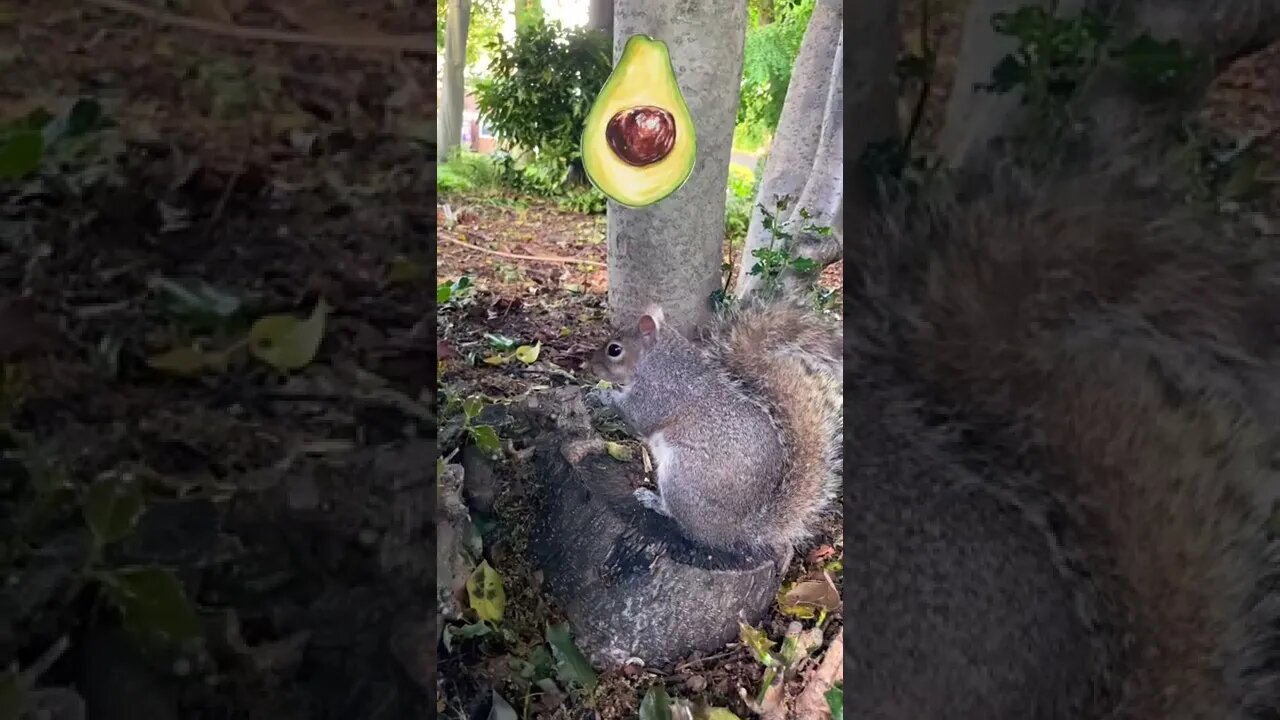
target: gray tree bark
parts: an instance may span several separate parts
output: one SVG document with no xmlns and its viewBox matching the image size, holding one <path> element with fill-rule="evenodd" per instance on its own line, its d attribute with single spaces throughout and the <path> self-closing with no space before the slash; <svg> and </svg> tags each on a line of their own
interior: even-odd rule
<svg viewBox="0 0 1280 720">
<path fill-rule="evenodd" d="M 694 171 L 681 189 L 654 205 L 633 210 L 608 202 L 609 303 L 615 322 L 628 323 L 649 302 L 661 303 L 671 324 L 684 332 L 710 319 L 712 293 L 720 287 L 728 167 L 738 104 L 746 21 L 746 3 L 741 0 L 620 0 L 614 7 L 614 58 L 616 62 L 629 36 L 645 33 L 668 44 L 678 83 L 689 108 L 698 137 Z"/>
<path fill-rule="evenodd" d="M 974 83 L 989 81 L 992 69 L 1001 57 L 1016 48 L 1016 42 L 993 31 L 990 20 L 995 12 L 1011 12 L 1024 5 L 1050 6 L 1048 0 L 973 0 L 966 13 L 954 84 L 945 113 L 945 123 L 939 139 L 940 153 L 953 168 L 970 168 L 984 159 L 993 141 L 1016 132 L 1027 119 L 1015 93 L 1000 95 L 973 90 Z M 1179 39 L 1191 50 L 1207 54 L 1216 64 L 1226 61 L 1251 48 L 1260 47 L 1280 37 L 1280 3 L 1270 0 L 1225 0 L 1213 3 L 1202 0 L 1059 0 L 1057 14 L 1069 17 L 1087 8 L 1113 19 L 1121 37 L 1144 30 L 1157 39 Z M 1114 71 L 1103 68 L 1088 84 L 1089 89 L 1077 104 L 1079 115 L 1091 118 L 1097 125 L 1088 133 L 1093 156 L 1124 156 L 1126 145 L 1153 126 L 1144 120 L 1154 108 L 1140 100 Z M 1183 99 L 1198 99 L 1205 86 L 1188 88 Z"/>
<path fill-rule="evenodd" d="M 466 61 L 466 47 L 471 8 L 471 0 L 448 0 L 442 95 L 439 99 L 437 113 L 437 158 L 445 161 L 460 144 L 465 91 L 464 86 L 464 73 Z"/>
<path fill-rule="evenodd" d="M 844 9 L 841 0 L 818 0 L 796 61 L 777 130 L 762 177 L 757 203 L 750 221 L 735 291 L 740 299 L 759 291 L 763 278 L 750 274 L 756 262 L 752 254 L 757 249 L 770 247 L 773 235 L 765 226 L 761 204 L 794 238 L 790 253 L 826 265 L 840 258 L 843 238 L 844 170 Z M 899 137 L 893 69 L 899 45 L 896 2 L 887 1 L 852 4 L 854 85 L 849 115 L 857 119 L 851 131 L 853 157 L 858 157 L 870 142 Z M 856 209 L 863 207 L 866 190 L 854 177 L 852 198 Z M 803 279 L 788 271 L 782 277 L 784 290 L 793 291 Z M 831 235 L 800 232 L 803 224 L 832 227 Z M 786 210 L 776 211 L 777 197 L 790 197 Z M 806 221 L 799 217 L 801 207 L 812 217 Z"/>
<path fill-rule="evenodd" d="M 589 20 L 589 26 L 594 29 L 601 30 L 613 38 L 614 10 L 614 0 L 591 0 Z"/>
</svg>

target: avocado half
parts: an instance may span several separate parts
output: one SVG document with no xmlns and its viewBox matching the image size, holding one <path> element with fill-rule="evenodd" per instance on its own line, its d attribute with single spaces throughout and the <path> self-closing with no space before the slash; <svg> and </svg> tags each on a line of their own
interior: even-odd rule
<svg viewBox="0 0 1280 720">
<path fill-rule="evenodd" d="M 666 43 L 644 35 L 634 35 L 629 38 L 617 63 L 595 100 L 586 120 L 581 141 L 581 152 L 586 175 L 602 193 L 624 206 L 641 207 L 656 203 L 681 187 L 691 174 L 696 156 L 696 136 L 692 120 L 676 80 Z"/>
</svg>

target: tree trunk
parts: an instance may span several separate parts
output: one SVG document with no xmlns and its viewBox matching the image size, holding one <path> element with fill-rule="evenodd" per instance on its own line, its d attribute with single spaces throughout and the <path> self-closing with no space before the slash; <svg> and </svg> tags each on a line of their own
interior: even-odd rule
<svg viewBox="0 0 1280 720">
<path fill-rule="evenodd" d="M 613 37 L 614 11 L 614 4 L 613 0 L 591 0 L 589 26 L 594 29 L 604 32 L 611 38 Z"/>
<path fill-rule="evenodd" d="M 939 139 L 940 153 L 953 168 L 972 168 L 985 160 L 992 141 L 1015 133 L 1028 119 L 1016 91 L 1000 95 L 974 90 L 974 83 L 989 82 L 994 65 L 1017 46 L 1015 40 L 995 33 L 990 24 L 993 13 L 1013 11 L 1024 5 L 1050 6 L 1048 0 L 974 0 L 967 10 L 954 82 L 945 113 L 945 123 Z M 1250 49 L 1260 47 L 1280 37 L 1280 3 L 1257 0 L 1229 0 L 1208 3 L 1201 0 L 1059 0 L 1057 10 L 1058 16 L 1074 16 L 1086 8 L 1113 18 L 1120 39 L 1145 31 L 1157 39 L 1179 39 L 1192 51 L 1203 52 L 1219 65 Z M 1138 133 L 1151 131 L 1157 126 L 1145 118 L 1155 108 L 1142 102 L 1117 72 L 1103 68 L 1089 83 L 1087 93 L 1077 102 L 1079 116 L 1091 118 L 1096 124 L 1088 135 L 1093 157 L 1122 157 Z M 1196 87 L 1187 88 L 1182 100 L 1197 100 L 1210 80 L 1206 75 Z"/>
<path fill-rule="evenodd" d="M 740 0 L 705 0 L 693 4 L 684 0 L 622 0 L 615 5 L 614 57 L 616 61 L 630 35 L 647 34 L 667 43 L 678 82 L 695 125 L 697 140 L 695 167 L 683 187 L 656 205 L 637 209 L 623 208 L 610 200 L 608 212 L 609 303 L 615 322 L 629 322 L 648 302 L 661 302 L 671 323 L 684 332 L 710 318 L 712 293 L 720 288 L 727 178 L 739 97 L 746 19 L 746 4 Z"/>
<path fill-rule="evenodd" d="M 796 61 L 777 130 L 766 164 L 746 239 L 735 292 L 741 299 L 762 289 L 763 277 L 750 274 L 756 262 L 753 251 L 773 246 L 773 234 L 765 226 L 761 206 L 775 217 L 781 227 L 796 236 L 790 251 L 793 256 L 804 257 L 825 265 L 840 258 L 843 233 L 844 138 L 843 49 L 844 10 L 840 0 L 818 0 Z M 854 53 L 852 60 L 855 81 L 849 115 L 857 119 L 852 130 L 852 157 L 859 157 L 868 143 L 899 137 L 893 70 L 899 45 L 896 2 L 854 3 L 853 7 Z M 783 288 L 794 291 L 802 279 L 789 271 L 782 276 Z M 830 236 L 801 231 L 802 224 L 832 227 Z M 855 208 L 864 207 L 866 189 L 855 185 L 853 195 Z M 791 198 L 785 209 L 777 210 L 777 197 Z M 811 216 L 807 221 L 799 218 L 800 207 Z"/>
<path fill-rule="evenodd" d="M 464 74 L 466 59 L 466 46 L 471 7 L 470 0 L 448 0 L 442 95 L 438 104 L 437 130 L 438 158 L 446 161 L 460 144 L 465 92 L 464 85 Z"/>
</svg>

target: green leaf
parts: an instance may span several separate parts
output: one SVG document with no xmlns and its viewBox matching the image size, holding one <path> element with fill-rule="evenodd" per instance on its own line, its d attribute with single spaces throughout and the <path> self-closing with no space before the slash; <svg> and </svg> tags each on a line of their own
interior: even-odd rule
<svg viewBox="0 0 1280 720">
<path fill-rule="evenodd" d="M 501 576 L 486 561 L 482 561 L 474 570 L 466 582 L 470 607 L 476 612 L 480 620 L 495 623 L 501 622 L 505 608 L 505 593 Z"/>
<path fill-rule="evenodd" d="M 322 298 L 317 303 L 309 317 L 303 320 L 289 314 L 282 314 L 265 316 L 254 323 L 249 332 L 250 350 L 255 357 L 279 370 L 295 370 L 304 367 L 312 362 L 323 339 L 326 316 L 330 308 Z"/>
<path fill-rule="evenodd" d="M 498 334 L 486 333 L 483 338 L 493 347 L 501 351 L 509 351 L 516 347 L 517 341 L 506 336 Z"/>
<path fill-rule="evenodd" d="M 726 708 L 710 708 L 706 716 L 706 720 L 742 720 L 734 713 Z"/>
<path fill-rule="evenodd" d="M 672 720 L 673 716 L 671 705 L 671 700 L 663 686 L 659 684 L 650 687 L 641 701 L 639 712 L 639 720 Z"/>
<path fill-rule="evenodd" d="M 551 647 L 555 656 L 561 663 L 564 671 L 568 678 L 583 688 L 589 690 L 595 687 L 598 678 L 595 670 L 573 641 L 567 622 L 555 625 L 548 625 L 545 634 L 546 640 Z"/>
<path fill-rule="evenodd" d="M 619 462 L 630 462 L 633 458 L 633 453 L 630 447 L 622 443 L 611 441 L 606 441 L 606 449 L 609 455 Z"/>
<path fill-rule="evenodd" d="M 814 260 L 807 258 L 798 257 L 792 259 L 791 264 L 792 268 L 798 273 L 803 274 L 808 274 L 816 272 L 819 268 L 819 264 Z"/>
<path fill-rule="evenodd" d="M 475 443 L 477 448 L 491 457 L 498 457 L 501 453 L 501 444 L 495 429 L 491 426 L 487 425 L 479 425 L 468 428 L 471 436 Z"/>
<path fill-rule="evenodd" d="M 1145 32 L 1113 52 L 1112 57 L 1119 60 L 1125 70 L 1134 80 L 1152 86 L 1164 88 L 1172 88 L 1186 81 L 1198 64 L 1196 56 L 1186 50 L 1178 40 L 1158 41 Z"/>
<path fill-rule="evenodd" d="M 453 293 L 453 289 L 451 285 L 446 283 L 437 286 L 437 298 L 436 296 L 437 305 L 444 305 L 449 301 Z"/>
<path fill-rule="evenodd" d="M 16 672 L 7 672 L 0 676 L 0 720 L 20 720 L 26 708 L 25 690 L 20 677 Z"/>
<path fill-rule="evenodd" d="M 120 611 L 130 631 L 143 636 L 158 636 L 174 641 L 194 639 L 201 635 L 201 624 L 176 576 L 168 569 L 157 567 L 116 569 L 101 574 L 108 596 Z"/>
<path fill-rule="evenodd" d="M 774 643 L 765 632 L 744 623 L 740 623 L 740 640 L 751 652 L 754 657 L 765 666 L 769 667 L 777 664 L 777 660 L 771 652 Z"/>
<path fill-rule="evenodd" d="M 44 149 L 44 142 L 39 131 L 22 131 L 0 136 L 0 180 L 19 180 L 39 168 Z"/>
<path fill-rule="evenodd" d="M 201 280 L 178 281 L 160 276 L 155 276 L 148 280 L 148 287 L 158 293 L 162 308 L 167 314 L 188 323 L 200 326 L 215 327 L 233 318 L 242 308 L 241 300 Z"/>
<path fill-rule="evenodd" d="M 843 720 L 843 695 L 842 684 L 838 684 L 834 687 L 823 694 L 832 713 L 832 720 Z"/>
<path fill-rule="evenodd" d="M 516 358 L 526 365 L 530 365 L 537 361 L 540 351 L 541 345 L 540 342 L 532 346 L 528 345 L 523 345 L 517 348 L 514 354 Z"/>
<path fill-rule="evenodd" d="M 103 545 L 117 541 L 127 536 L 134 528 L 143 510 L 143 500 L 140 490 L 135 483 L 117 479 L 102 479 L 90 485 L 85 494 L 82 507 L 82 511 L 87 525 L 99 544 Z"/>
<path fill-rule="evenodd" d="M 479 395 L 472 395 L 462 402 L 462 408 L 467 421 L 477 417 L 483 408 L 483 398 Z"/>
</svg>

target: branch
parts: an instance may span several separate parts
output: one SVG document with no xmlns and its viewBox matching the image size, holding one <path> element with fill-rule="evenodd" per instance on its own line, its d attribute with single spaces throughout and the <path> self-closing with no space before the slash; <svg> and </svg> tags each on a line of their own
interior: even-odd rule
<svg viewBox="0 0 1280 720">
<path fill-rule="evenodd" d="M 295 44 L 306 44 L 414 52 L 435 55 L 435 39 L 429 35 L 326 36 L 256 27 L 247 27 L 221 22 L 191 18 L 144 6 L 130 0 L 84 0 L 89 3 L 121 13 L 140 17 L 165 25 L 243 39 Z"/>
<path fill-rule="evenodd" d="M 592 260 L 554 256 L 539 256 L 515 254 L 486 248 L 452 238 L 441 237 L 441 239 L 460 246 L 498 256 L 512 259 L 569 264 L 582 264 L 600 267 L 607 267 L 606 263 Z"/>
</svg>

